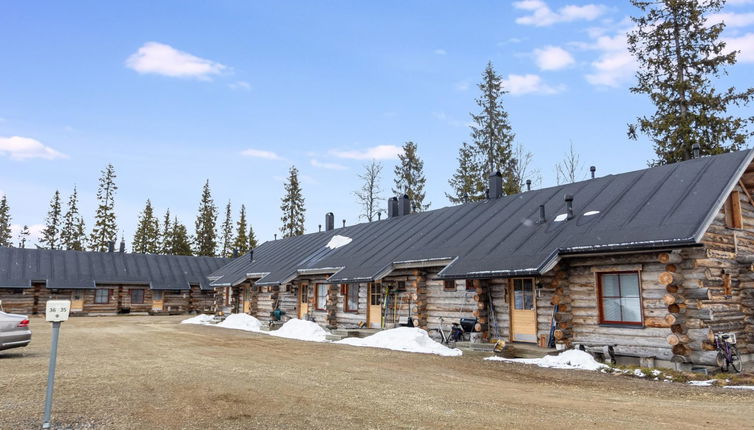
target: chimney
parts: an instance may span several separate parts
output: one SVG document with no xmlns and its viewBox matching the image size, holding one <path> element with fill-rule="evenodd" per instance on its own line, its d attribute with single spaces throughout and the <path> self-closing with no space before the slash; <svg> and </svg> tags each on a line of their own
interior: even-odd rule
<svg viewBox="0 0 754 430">
<path fill-rule="evenodd" d="M 377 215 L 378 221 L 381 220 L 381 211 L 377 212 Z"/>
<path fill-rule="evenodd" d="M 253 262 L 253 250 L 250 250 L 249 253 L 249 261 L 252 262 Z"/>
<path fill-rule="evenodd" d="M 700 151 L 701 149 L 699 144 L 698 143 L 694 143 L 692 146 L 692 150 L 693 158 L 695 159 L 700 158 Z"/>
<path fill-rule="evenodd" d="M 321 232 L 322 230 L 322 224 L 319 224 L 318 227 L 318 232 Z"/>
<path fill-rule="evenodd" d="M 342 221 L 342 226 L 344 229 L 346 225 L 346 221 L 344 218 Z"/>
<path fill-rule="evenodd" d="M 503 191 L 502 174 L 498 171 L 489 176 L 488 181 L 488 187 L 489 191 L 488 196 L 489 199 L 498 199 L 503 196 Z"/>
<path fill-rule="evenodd" d="M 334 230 L 334 215 L 331 211 L 326 214 L 325 227 L 325 231 L 329 231 Z"/>
<path fill-rule="evenodd" d="M 398 201 L 397 197 L 391 197 L 388 201 L 388 218 L 393 218 L 397 216 L 398 216 Z"/>
<path fill-rule="evenodd" d="M 593 179 L 595 178 L 596 166 L 590 166 L 591 178 Z"/>
<path fill-rule="evenodd" d="M 527 191 L 531 191 L 531 187 L 532 181 L 529 179 L 526 180 Z"/>
<path fill-rule="evenodd" d="M 573 211 L 573 196 L 569 194 L 566 194 L 564 199 L 566 203 L 567 211 L 567 218 L 568 220 L 573 219 L 574 216 Z"/>
<path fill-rule="evenodd" d="M 115 248 L 115 241 L 109 241 L 108 244 L 108 251 L 109 253 L 113 253 Z"/>
<path fill-rule="evenodd" d="M 411 203 L 407 194 L 404 194 L 401 198 L 398 207 L 398 216 L 402 216 L 407 215 L 411 213 Z"/>
<path fill-rule="evenodd" d="M 274 234 L 274 240 L 277 240 L 277 234 Z"/>
<path fill-rule="evenodd" d="M 236 259 L 239 255 L 239 252 L 237 248 L 233 248 L 232 254 L 232 258 Z"/>
<path fill-rule="evenodd" d="M 539 218 L 538 223 L 541 224 L 545 223 L 546 222 L 545 205 L 540 205 L 539 208 Z"/>
<path fill-rule="evenodd" d="M 122 237 L 120 243 L 119 248 L 119 252 L 121 253 L 125 253 L 126 249 L 126 245 L 124 240 Z"/>
</svg>

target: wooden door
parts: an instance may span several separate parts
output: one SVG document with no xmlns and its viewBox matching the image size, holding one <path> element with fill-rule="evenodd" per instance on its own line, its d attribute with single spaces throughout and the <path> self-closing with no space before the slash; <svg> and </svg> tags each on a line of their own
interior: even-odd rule
<svg viewBox="0 0 754 430">
<path fill-rule="evenodd" d="M 537 343 L 537 321 L 535 300 L 536 296 L 535 287 L 533 278 L 518 278 L 512 280 L 510 284 L 510 316 L 511 324 L 510 328 L 512 341 Z"/>
<path fill-rule="evenodd" d="M 244 287 L 243 290 L 243 312 L 247 314 L 250 313 L 251 306 L 250 295 L 250 288 L 252 287 Z"/>
<path fill-rule="evenodd" d="M 381 328 L 382 324 L 382 297 L 381 286 L 374 283 L 369 283 L 368 286 L 367 323 L 367 328 Z"/>
<path fill-rule="evenodd" d="M 163 299 L 163 292 L 161 291 L 153 291 L 152 302 L 152 310 L 155 311 L 162 311 L 164 302 Z"/>
<path fill-rule="evenodd" d="M 71 312 L 78 312 L 83 311 L 84 297 L 84 291 L 80 290 L 73 290 L 71 297 Z"/>
<path fill-rule="evenodd" d="M 299 288 L 298 304 L 299 302 L 298 311 L 298 319 L 304 319 L 308 312 L 309 304 L 309 285 L 301 285 Z"/>
</svg>

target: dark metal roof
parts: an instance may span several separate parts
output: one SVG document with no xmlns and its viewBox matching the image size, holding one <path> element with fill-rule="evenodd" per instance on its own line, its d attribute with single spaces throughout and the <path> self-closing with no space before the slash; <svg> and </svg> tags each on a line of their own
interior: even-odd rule
<svg viewBox="0 0 754 430">
<path fill-rule="evenodd" d="M 273 285 L 286 282 L 307 271 L 332 274 L 329 282 L 354 282 L 378 279 L 391 271 L 397 264 L 411 262 L 417 265 L 431 265 L 430 259 L 444 267 L 439 276 L 447 278 L 483 278 L 538 274 L 546 271 L 555 264 L 560 256 L 572 253 L 681 246 L 697 244 L 726 197 L 754 156 L 753 151 L 740 151 L 537 190 L 500 198 L 450 207 L 264 243 L 253 251 L 253 263 L 248 255 L 238 258 L 211 275 L 214 286 L 235 285 L 249 278 L 258 279 L 257 285 Z M 574 219 L 557 221 L 559 215 L 566 213 L 565 194 L 573 195 Z M 325 246 L 336 235 L 352 238 L 350 244 L 331 250 Z M 538 223 L 539 205 L 545 205 L 546 223 Z"/>
<path fill-rule="evenodd" d="M 164 290 L 190 289 L 190 285 L 199 285 L 204 290 L 211 289 L 207 276 L 212 272 L 230 262 L 229 259 L 205 257 L 121 253 L 84 252 L 80 251 L 14 248 L 0 247 L 0 288 L 29 288 L 32 282 L 44 282 L 49 289 L 92 289 L 97 284 L 131 284 L 150 285 L 151 289 Z"/>
</svg>

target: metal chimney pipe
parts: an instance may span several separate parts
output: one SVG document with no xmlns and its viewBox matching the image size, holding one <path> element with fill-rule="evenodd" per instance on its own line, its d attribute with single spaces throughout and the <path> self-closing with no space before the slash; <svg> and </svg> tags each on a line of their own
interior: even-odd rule
<svg viewBox="0 0 754 430">
<path fill-rule="evenodd" d="M 489 191 L 488 198 L 491 199 L 497 199 L 503 196 L 503 192 L 502 175 L 498 170 L 489 176 L 488 181 L 488 187 Z"/>
<path fill-rule="evenodd" d="M 532 181 L 529 179 L 527 179 L 526 182 L 527 191 L 531 191 L 531 187 Z"/>
<path fill-rule="evenodd" d="M 574 217 L 573 210 L 573 196 L 569 194 L 566 194 L 564 199 L 566 203 L 567 209 L 567 219 L 569 220 L 573 218 Z"/>
<path fill-rule="evenodd" d="M 249 261 L 252 262 L 253 262 L 253 250 L 254 249 L 250 250 L 249 255 Z"/>
<path fill-rule="evenodd" d="M 407 194 L 404 194 L 401 198 L 398 207 L 398 215 L 401 216 L 407 215 L 411 213 L 411 203 Z"/>
<path fill-rule="evenodd" d="M 342 226 L 344 229 L 346 225 L 346 221 L 344 218 L 342 221 Z"/>
<path fill-rule="evenodd" d="M 692 150 L 693 158 L 695 159 L 700 158 L 700 154 L 701 148 L 699 144 L 698 143 L 694 143 L 692 146 Z"/>
<path fill-rule="evenodd" d="M 381 220 L 381 212 L 377 212 L 377 215 L 378 221 Z"/>
<path fill-rule="evenodd" d="M 325 228 L 326 231 L 330 231 L 334 229 L 334 214 L 331 212 L 326 213 Z"/>
<path fill-rule="evenodd" d="M 237 248 L 233 248 L 232 254 L 232 258 L 237 258 L 239 256 L 239 252 Z"/>
<path fill-rule="evenodd" d="M 322 224 L 319 224 L 318 227 L 318 231 L 321 232 L 322 230 Z"/>
<path fill-rule="evenodd" d="M 546 222 L 545 205 L 543 205 L 543 204 L 539 206 L 539 218 L 538 223 L 540 223 L 541 224 Z"/>
<path fill-rule="evenodd" d="M 126 251 L 126 245 L 124 240 L 122 239 L 121 239 L 119 248 L 119 252 L 121 253 L 125 253 Z"/>
<path fill-rule="evenodd" d="M 115 242 L 113 241 L 109 241 L 108 244 L 108 251 L 109 253 L 113 253 L 115 248 Z"/>
<path fill-rule="evenodd" d="M 591 178 L 593 179 L 595 178 L 596 166 L 590 166 Z"/>
<path fill-rule="evenodd" d="M 391 197 L 388 201 L 388 218 L 392 218 L 398 216 L 398 198 L 396 197 Z"/>
</svg>

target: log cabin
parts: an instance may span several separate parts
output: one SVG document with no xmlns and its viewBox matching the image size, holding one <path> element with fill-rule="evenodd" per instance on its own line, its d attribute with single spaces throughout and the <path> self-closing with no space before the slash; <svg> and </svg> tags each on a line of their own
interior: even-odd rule
<svg viewBox="0 0 754 430">
<path fill-rule="evenodd" d="M 5 311 L 32 315 L 44 313 L 44 303 L 51 299 L 70 299 L 72 315 L 100 315 L 134 313 L 139 314 L 175 314 L 193 312 L 212 312 L 214 307 L 214 292 L 206 276 L 228 263 L 228 259 L 203 257 L 136 254 L 121 252 L 89 252 L 65 250 L 31 249 L 0 247 L 0 300 Z"/>
<path fill-rule="evenodd" d="M 209 275 L 221 304 L 232 305 L 265 320 L 276 307 L 298 318 L 308 317 L 327 327 L 388 327 L 409 322 L 428 330 L 466 317 L 476 320 L 474 328 L 481 339 L 583 348 L 603 352 L 620 361 L 671 367 L 715 364 L 714 334 L 734 333 L 746 361 L 754 351 L 754 170 L 752 151 L 740 151 L 603 177 L 504 196 L 500 174 L 490 175 L 487 200 L 412 214 L 407 197 L 388 199 L 388 218 L 336 229 L 332 213 L 327 214 L 324 231 L 268 242 Z"/>
</svg>

